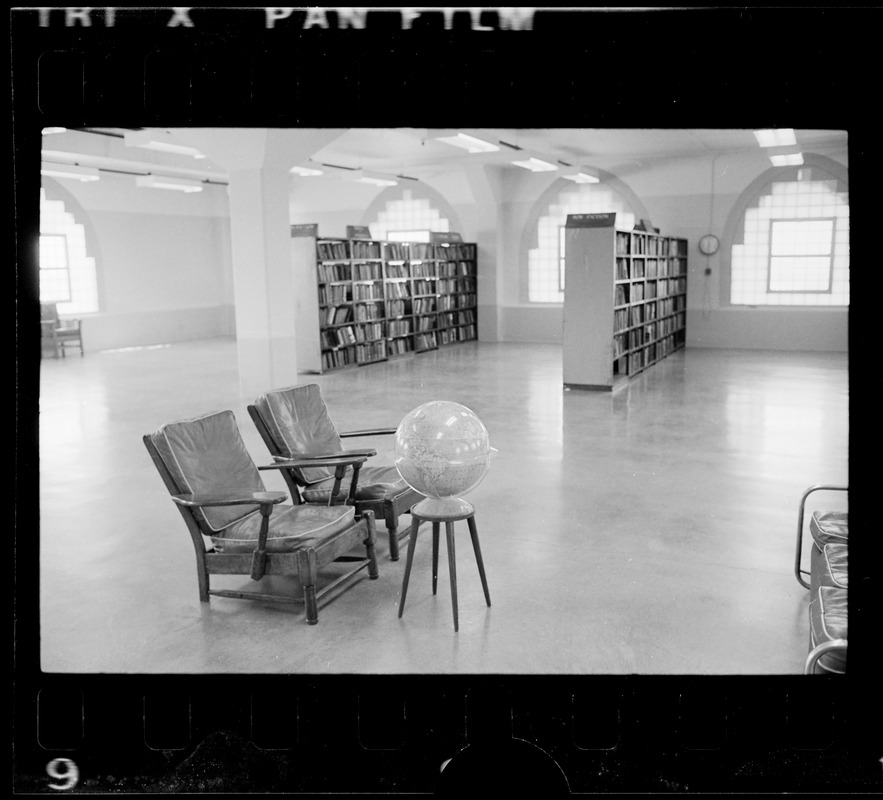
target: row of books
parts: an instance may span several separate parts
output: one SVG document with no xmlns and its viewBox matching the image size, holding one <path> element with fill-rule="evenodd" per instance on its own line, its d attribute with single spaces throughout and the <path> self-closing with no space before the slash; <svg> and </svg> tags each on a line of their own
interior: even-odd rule
<svg viewBox="0 0 883 800">
<path fill-rule="evenodd" d="M 435 295 L 437 292 L 437 287 L 435 281 L 421 279 L 412 281 L 412 291 L 413 295 L 428 295 L 430 294 Z"/>
<path fill-rule="evenodd" d="M 410 296 L 410 288 L 408 282 L 400 281 L 396 281 L 386 284 L 388 298 L 406 298 Z"/>
<path fill-rule="evenodd" d="M 474 292 L 475 288 L 475 277 L 460 277 L 458 278 L 442 278 L 438 279 L 438 292 L 443 293 L 468 292 Z"/>
<path fill-rule="evenodd" d="M 357 345 L 355 350 L 356 358 L 358 363 L 369 363 L 373 361 L 385 360 L 387 357 L 387 342 L 382 340 Z"/>
<path fill-rule="evenodd" d="M 397 355 L 409 352 L 413 352 L 414 348 L 412 337 L 403 337 L 389 340 L 387 349 L 390 355 Z"/>
<path fill-rule="evenodd" d="M 438 348 L 437 347 L 438 345 L 435 332 L 428 333 L 420 333 L 415 336 L 415 350 L 420 351 Z"/>
<path fill-rule="evenodd" d="M 353 264 L 353 280 L 381 280 L 381 263 L 374 263 L 358 262 Z"/>
<path fill-rule="evenodd" d="M 410 272 L 412 278 L 434 278 L 436 275 L 436 265 L 428 262 L 410 262 Z"/>
<path fill-rule="evenodd" d="M 476 305 L 476 295 L 471 293 L 469 294 L 442 295 L 438 299 L 438 306 L 439 310 L 444 310 L 468 308 L 474 308 Z"/>
<path fill-rule="evenodd" d="M 468 311 L 448 312 L 438 314 L 438 328 L 449 327 L 453 327 L 457 325 L 475 324 L 475 311 L 467 310 Z"/>
<path fill-rule="evenodd" d="M 674 258 L 665 259 L 649 258 L 636 258 L 629 263 L 631 267 L 629 277 L 634 278 L 646 278 L 666 277 L 686 273 L 686 259 Z"/>
<path fill-rule="evenodd" d="M 319 301 L 320 305 L 334 304 L 350 302 L 352 298 L 350 285 L 341 283 L 336 284 L 327 284 L 319 286 Z"/>
<path fill-rule="evenodd" d="M 357 259 L 361 258 L 376 259 L 385 258 L 389 260 L 474 260 L 476 256 L 476 246 L 472 243 L 451 243 L 447 244 L 418 242 L 397 242 L 373 240 L 322 239 L 317 241 L 317 255 L 320 260 L 345 260 L 351 258 Z"/>
<path fill-rule="evenodd" d="M 410 268 L 408 264 L 402 263 L 388 263 L 385 265 L 386 275 L 387 279 L 400 278 L 410 278 Z"/>
<path fill-rule="evenodd" d="M 409 317 L 405 319 L 388 321 L 388 332 L 390 337 L 410 336 L 412 332 L 412 321 Z"/>
<path fill-rule="evenodd" d="M 349 241 L 319 241 L 317 244 L 317 255 L 320 260 L 346 260 L 350 258 Z"/>
<path fill-rule="evenodd" d="M 415 298 L 412 302 L 412 312 L 416 315 L 436 313 L 436 298 L 432 297 Z"/>
<path fill-rule="evenodd" d="M 327 350 L 322 353 L 322 361 L 323 369 L 327 370 L 340 368 L 348 365 L 357 363 L 356 358 L 355 346 L 351 346 L 334 350 Z"/>
<path fill-rule="evenodd" d="M 321 344 L 323 349 L 336 348 L 353 344 L 370 342 L 386 338 L 384 327 L 381 322 L 354 325 L 346 325 L 327 329 L 321 332 Z"/>
<path fill-rule="evenodd" d="M 326 263 L 318 265 L 318 277 L 320 282 L 347 281 L 352 281 L 352 268 L 350 264 L 346 263 Z"/>
<path fill-rule="evenodd" d="M 383 287 L 381 284 L 370 282 L 358 283 L 353 284 L 353 301 L 376 300 L 380 300 L 384 299 Z"/>
<path fill-rule="evenodd" d="M 452 277 L 456 276 L 467 277 L 475 277 L 476 273 L 476 265 L 474 261 L 450 261 L 439 265 L 439 271 L 438 273 L 440 277 Z"/>
<path fill-rule="evenodd" d="M 323 369 L 334 369 L 354 364 L 364 364 L 384 360 L 393 355 L 436 349 L 440 344 L 445 345 L 477 338 L 474 325 L 470 325 L 441 331 L 429 331 L 416 334 L 415 336 L 355 343 L 347 342 L 340 346 L 325 350 L 322 354 Z"/>
<path fill-rule="evenodd" d="M 672 255 L 685 256 L 687 249 L 686 240 L 652 234 L 644 232 L 625 232 L 617 231 L 615 238 L 615 251 L 617 255 L 638 255 L 667 256 Z"/>
<path fill-rule="evenodd" d="M 475 260 L 476 256 L 476 245 L 473 243 L 451 243 L 441 246 L 445 256 L 449 261 L 470 260 Z"/>
<path fill-rule="evenodd" d="M 381 319 L 385 316 L 382 302 L 364 302 L 355 306 L 355 319 L 358 323 L 370 320 Z"/>
<path fill-rule="evenodd" d="M 380 259 L 382 255 L 381 246 L 381 242 L 377 241 L 351 240 L 352 250 L 352 256 L 354 259 L 363 258 L 373 258 Z"/>
<path fill-rule="evenodd" d="M 380 262 L 374 263 L 360 261 L 352 263 L 336 262 L 318 263 L 317 270 L 320 283 L 371 280 L 381 281 L 385 274 L 386 280 L 413 278 L 420 278 L 434 280 L 439 277 L 446 278 L 475 279 L 475 263 L 459 262 L 439 263 L 437 271 L 434 264 L 425 262 L 419 263 L 388 263 L 382 266 Z"/>
<path fill-rule="evenodd" d="M 325 316 L 325 326 L 337 325 L 349 322 L 352 318 L 352 306 L 330 306 L 326 309 Z"/>
</svg>

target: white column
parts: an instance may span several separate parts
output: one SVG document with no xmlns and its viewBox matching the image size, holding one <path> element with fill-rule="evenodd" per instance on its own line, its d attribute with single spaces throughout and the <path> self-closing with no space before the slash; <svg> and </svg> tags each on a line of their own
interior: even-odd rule
<svg viewBox="0 0 883 800">
<path fill-rule="evenodd" d="M 292 166 L 308 158 L 343 133 L 342 129 L 260 129 L 176 129 L 172 132 L 183 142 L 195 146 L 228 172 L 235 317 L 241 394 L 246 401 L 265 391 L 298 383 L 296 277 L 293 272 L 290 237 L 289 197 Z"/>
<path fill-rule="evenodd" d="M 268 390 L 298 383 L 295 282 L 291 264 L 288 205 L 290 175 L 286 171 L 270 168 L 251 168 L 229 171 L 229 193 L 236 331 L 241 392 L 246 399 Z"/>
</svg>

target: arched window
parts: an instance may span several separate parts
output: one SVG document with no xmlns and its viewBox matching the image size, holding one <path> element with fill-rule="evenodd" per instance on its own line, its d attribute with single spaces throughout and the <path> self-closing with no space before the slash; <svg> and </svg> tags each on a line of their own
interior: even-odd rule
<svg viewBox="0 0 883 800">
<path fill-rule="evenodd" d="M 849 202 L 848 185 L 820 169 L 806 167 L 789 173 L 768 183 L 746 206 L 740 220 L 736 223 L 730 255 L 730 303 L 734 305 L 841 306 L 849 305 Z"/>
<path fill-rule="evenodd" d="M 564 298 L 564 246 L 563 232 L 568 214 L 617 212 L 616 226 L 630 230 L 635 226 L 636 214 L 617 192 L 603 183 L 578 185 L 560 192 L 537 222 L 536 245 L 528 250 L 528 301 L 539 303 L 562 303 Z"/>
<path fill-rule="evenodd" d="M 410 190 L 404 189 L 401 198 L 388 201 L 383 209 L 378 212 L 376 220 L 369 225 L 372 236 L 379 239 L 385 239 L 413 241 L 429 241 L 429 232 L 450 232 L 450 221 L 441 215 L 437 209 L 432 206 L 429 199 L 413 197 Z"/>
<path fill-rule="evenodd" d="M 77 223 L 72 214 L 65 210 L 64 201 L 47 199 L 45 190 L 41 188 L 40 213 L 39 281 L 41 302 L 56 302 L 58 312 L 63 315 L 95 312 L 99 310 L 95 259 L 87 254 L 84 226 Z"/>
</svg>

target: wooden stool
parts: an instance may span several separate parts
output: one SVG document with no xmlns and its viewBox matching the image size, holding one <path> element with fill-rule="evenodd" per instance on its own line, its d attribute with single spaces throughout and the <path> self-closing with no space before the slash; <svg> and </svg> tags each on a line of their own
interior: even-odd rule
<svg viewBox="0 0 883 800">
<path fill-rule="evenodd" d="M 445 522 L 454 625 L 454 630 L 458 631 L 458 611 L 454 532 L 454 522 L 465 519 L 468 525 L 475 555 L 487 605 L 491 604 L 472 505 L 461 499 L 457 510 L 441 510 L 426 501 L 418 502 L 411 510 L 411 530 L 399 608 L 398 617 L 402 618 L 419 527 L 422 521 L 432 522 L 432 593 L 436 595 L 438 570 L 438 548 L 441 522 Z"/>
</svg>

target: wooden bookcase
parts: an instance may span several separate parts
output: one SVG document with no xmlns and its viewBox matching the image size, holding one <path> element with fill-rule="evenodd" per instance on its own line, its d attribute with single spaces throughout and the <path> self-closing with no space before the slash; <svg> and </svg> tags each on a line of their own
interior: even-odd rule
<svg viewBox="0 0 883 800">
<path fill-rule="evenodd" d="M 306 286 L 306 296 L 317 298 L 317 313 L 306 313 L 298 331 L 300 369 L 309 372 L 322 372 L 354 365 L 359 366 L 477 338 L 476 246 L 472 243 L 411 243 L 355 238 L 326 238 L 305 234 L 305 226 L 292 226 L 294 264 Z"/>
<path fill-rule="evenodd" d="M 565 388 L 611 390 L 621 382 L 645 370 L 685 345 L 686 319 L 687 240 L 643 231 L 624 231 L 615 229 L 615 214 L 580 214 L 568 216 L 565 233 L 565 286 L 563 348 L 563 375 Z"/>
</svg>

